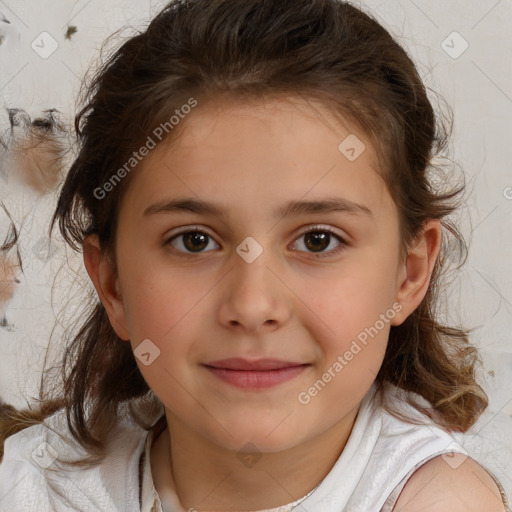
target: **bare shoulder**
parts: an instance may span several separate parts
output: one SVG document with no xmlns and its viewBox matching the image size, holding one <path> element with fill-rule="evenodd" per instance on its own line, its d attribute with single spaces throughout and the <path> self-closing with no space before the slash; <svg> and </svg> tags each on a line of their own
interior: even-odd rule
<svg viewBox="0 0 512 512">
<path fill-rule="evenodd" d="M 505 508 L 497 485 L 487 471 L 474 460 L 461 454 L 443 454 L 432 459 L 420 467 L 416 471 L 407 482 L 392 512 L 446 512 L 505 512 Z"/>
</svg>

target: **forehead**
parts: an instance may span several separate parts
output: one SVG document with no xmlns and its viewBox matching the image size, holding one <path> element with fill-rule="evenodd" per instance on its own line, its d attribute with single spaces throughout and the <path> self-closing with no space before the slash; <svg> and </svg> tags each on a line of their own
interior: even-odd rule
<svg viewBox="0 0 512 512">
<path fill-rule="evenodd" d="M 293 161 L 293 156 L 305 152 L 311 157 L 321 153 L 327 157 L 329 153 L 338 157 L 340 152 L 339 144 L 348 137 L 361 149 L 366 146 L 364 158 L 375 170 L 377 166 L 377 156 L 369 140 L 354 123 L 334 112 L 333 108 L 314 99 L 287 97 L 274 97 L 246 100 L 238 99 L 231 102 L 227 99 L 211 100 L 199 105 L 192 114 L 185 118 L 182 132 L 174 143 L 181 152 L 194 151 L 199 146 L 210 145 L 230 147 L 234 154 L 250 153 L 250 148 L 263 148 L 268 149 L 260 156 L 278 158 L 282 155 Z"/>
<path fill-rule="evenodd" d="M 183 119 L 177 138 L 161 141 L 137 167 L 127 194 L 141 212 L 158 198 L 167 199 L 175 195 L 194 195 L 204 199 L 215 197 L 220 202 L 233 204 L 258 205 L 260 210 L 267 204 L 275 209 L 278 203 L 294 199 L 314 199 L 335 193 L 355 202 L 372 204 L 372 209 L 391 208 L 391 199 L 377 170 L 377 155 L 369 139 L 351 123 L 333 115 L 331 110 L 320 102 L 276 98 L 242 102 L 212 101 L 199 105 Z"/>
</svg>

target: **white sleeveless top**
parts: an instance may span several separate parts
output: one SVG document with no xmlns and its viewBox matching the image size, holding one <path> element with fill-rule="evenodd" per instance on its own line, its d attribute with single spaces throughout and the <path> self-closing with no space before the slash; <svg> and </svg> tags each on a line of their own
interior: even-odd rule
<svg viewBox="0 0 512 512">
<path fill-rule="evenodd" d="M 154 488 L 150 463 L 150 451 L 155 431 L 146 431 L 128 419 L 121 420 L 107 443 L 107 458 L 101 465 L 75 469 L 60 465 L 56 457 L 75 458 L 85 455 L 85 451 L 72 440 L 68 432 L 64 411 L 59 411 L 46 420 L 46 424 L 67 434 L 70 441 L 66 443 L 44 424 L 27 428 L 8 438 L 4 446 L 5 453 L 0 466 L 0 512 L 20 510 L 27 512 L 61 512 L 73 510 L 84 512 L 186 512 L 175 493 L 160 497 Z M 401 421 L 388 413 L 380 406 L 372 386 L 361 403 L 357 417 L 345 448 L 325 478 L 306 495 L 284 506 L 257 512 L 289 512 L 294 509 L 298 512 L 391 512 L 409 477 L 423 464 L 437 455 L 455 452 L 468 456 L 461 443 L 464 434 L 448 434 L 408 404 L 391 397 L 396 406 L 410 417 L 423 421 L 424 425 L 415 425 Z M 510 512 L 509 503 L 502 486 L 496 477 L 486 468 L 501 492 L 506 511 Z M 60 497 L 51 490 L 52 485 L 64 496 Z"/>
</svg>

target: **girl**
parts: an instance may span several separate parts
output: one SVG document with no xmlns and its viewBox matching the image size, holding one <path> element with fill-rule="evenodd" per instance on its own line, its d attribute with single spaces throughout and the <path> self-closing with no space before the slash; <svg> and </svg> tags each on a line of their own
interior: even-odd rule
<svg viewBox="0 0 512 512">
<path fill-rule="evenodd" d="M 81 149 L 66 178 L 50 228 L 58 221 L 63 236 L 74 249 L 83 249 L 84 263 L 99 299 L 63 356 L 62 386 L 42 387 L 39 410 L 18 411 L 4 405 L 1 430 L 5 445 L 0 471 L 0 510 L 161 511 L 303 511 L 316 512 L 451 511 L 497 512 L 509 509 L 501 483 L 467 454 L 459 442 L 487 406 L 487 397 L 475 380 L 476 350 L 469 345 L 466 331 L 440 324 L 435 316 L 443 263 L 443 226 L 463 245 L 459 231 L 444 218 L 456 209 L 453 200 L 464 187 L 441 194 L 429 180 L 432 160 L 444 147 L 448 136 L 435 116 L 416 68 L 406 53 L 374 19 L 348 3 L 335 0 L 180 0 L 169 3 L 142 33 L 126 41 L 100 71 L 90 87 L 87 104 L 75 119 Z"/>
</svg>

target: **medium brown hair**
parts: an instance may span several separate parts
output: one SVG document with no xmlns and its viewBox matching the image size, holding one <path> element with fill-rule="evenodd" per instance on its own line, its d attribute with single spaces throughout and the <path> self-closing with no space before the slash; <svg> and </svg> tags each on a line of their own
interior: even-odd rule
<svg viewBox="0 0 512 512">
<path fill-rule="evenodd" d="M 468 343 L 468 330 L 439 323 L 440 277 L 447 271 L 447 258 L 458 249 L 467 256 L 467 247 L 457 227 L 446 218 L 459 207 L 465 184 L 446 191 L 437 190 L 431 172 L 436 170 L 446 184 L 449 180 L 433 162 L 447 147 L 451 131 L 451 118 L 435 113 L 417 69 L 407 53 L 372 16 L 346 2 L 335 0 L 179 0 L 169 3 L 151 22 L 146 30 L 128 39 L 111 55 L 87 87 L 84 106 L 74 120 L 80 150 L 66 176 L 50 226 L 50 235 L 57 220 L 66 243 L 79 252 L 86 234 L 97 233 L 103 251 L 116 263 L 114 243 L 120 202 L 136 168 L 100 201 L 93 191 L 104 184 L 146 140 L 154 128 L 164 122 L 192 96 L 200 103 L 217 99 L 248 100 L 284 96 L 318 100 L 362 130 L 372 141 L 381 160 L 382 176 L 399 212 L 402 258 L 429 219 L 440 219 L 443 227 L 443 247 L 434 268 L 427 293 L 418 308 L 400 325 L 391 327 L 385 358 L 375 381 L 382 400 L 390 413 L 402 417 L 385 402 L 386 388 L 390 383 L 405 391 L 419 393 L 431 406 L 407 400 L 447 431 L 467 431 L 488 405 L 487 396 L 475 380 L 477 350 Z M 145 413 L 149 410 L 163 411 L 162 405 L 147 385 L 138 368 L 130 345 L 117 336 L 98 297 L 88 317 L 66 348 L 62 366 L 63 385 L 53 394 L 46 392 L 42 381 L 38 409 L 15 410 L 5 405 L 0 416 L 0 442 L 23 427 L 42 422 L 50 413 L 65 408 L 71 434 L 99 462 L 103 457 L 107 429 L 118 420 L 123 410 L 145 429 L 151 428 Z M 175 138 L 178 130 L 169 133 L 168 139 Z M 186 119 L 178 128 L 186 129 Z"/>
</svg>

